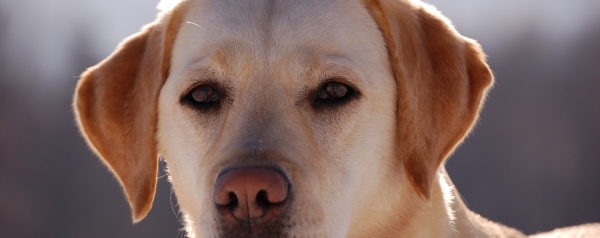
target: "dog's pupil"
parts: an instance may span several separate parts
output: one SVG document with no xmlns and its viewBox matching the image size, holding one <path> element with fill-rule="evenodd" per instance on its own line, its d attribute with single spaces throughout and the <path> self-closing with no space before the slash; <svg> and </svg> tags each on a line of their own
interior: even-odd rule
<svg viewBox="0 0 600 238">
<path fill-rule="evenodd" d="M 330 83 L 326 86 L 326 90 L 325 90 L 327 94 L 330 98 L 337 99 L 341 98 L 346 95 L 347 91 L 348 93 L 348 88 L 344 85 L 340 83 L 337 83 L 333 82 L 335 83 Z"/>
<path fill-rule="evenodd" d="M 192 95 L 191 95 L 194 100 L 195 101 L 201 103 L 206 103 L 210 101 L 214 98 L 215 94 L 215 92 L 213 88 L 207 85 L 203 85 L 203 86 L 198 87 L 192 91 Z"/>
</svg>

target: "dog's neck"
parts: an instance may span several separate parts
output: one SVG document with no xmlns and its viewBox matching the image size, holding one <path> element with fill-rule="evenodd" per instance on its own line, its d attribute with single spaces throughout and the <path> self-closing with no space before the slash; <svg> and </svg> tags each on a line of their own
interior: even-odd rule
<svg viewBox="0 0 600 238">
<path fill-rule="evenodd" d="M 516 230 L 497 223 L 492 222 L 469 210 L 463 201 L 458 191 L 450 179 L 443 164 L 438 171 L 435 182 L 432 187 L 431 196 L 427 202 L 420 198 L 416 199 L 407 199 L 415 203 L 404 204 L 403 214 L 401 220 L 397 221 L 390 225 L 396 232 L 383 232 L 385 237 L 416 237 L 471 238 L 484 238 L 488 237 L 497 238 L 525 238 L 526 236 Z M 406 194 L 409 196 L 418 196 L 414 194 Z"/>
<path fill-rule="evenodd" d="M 438 179 L 440 186 L 434 186 L 442 190 L 442 191 L 446 206 L 448 216 L 452 230 L 452 231 L 444 237 L 474 238 L 479 237 L 511 237 L 518 238 L 526 236 L 516 230 L 497 223 L 492 222 L 484 218 L 467 208 L 460 195 L 460 194 L 450 179 L 444 166 L 440 166 L 438 173 Z"/>
</svg>

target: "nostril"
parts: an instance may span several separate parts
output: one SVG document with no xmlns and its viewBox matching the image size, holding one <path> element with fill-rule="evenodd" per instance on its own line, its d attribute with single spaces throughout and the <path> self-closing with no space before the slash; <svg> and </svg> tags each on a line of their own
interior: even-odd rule
<svg viewBox="0 0 600 238">
<path fill-rule="evenodd" d="M 231 191 L 222 191 L 220 192 L 215 194 L 214 196 L 214 200 L 215 204 L 221 207 L 235 207 L 238 205 L 239 201 L 235 192 Z"/>
<path fill-rule="evenodd" d="M 268 193 L 264 190 L 262 190 L 257 194 L 256 198 L 256 202 L 259 207 L 268 208 L 268 207 L 273 204 L 269 201 L 267 194 Z"/>
<path fill-rule="evenodd" d="M 223 205 L 231 208 L 237 207 L 239 202 L 239 201 L 235 193 L 233 192 L 229 192 L 229 200 L 230 200 L 228 204 L 225 204 Z"/>
</svg>

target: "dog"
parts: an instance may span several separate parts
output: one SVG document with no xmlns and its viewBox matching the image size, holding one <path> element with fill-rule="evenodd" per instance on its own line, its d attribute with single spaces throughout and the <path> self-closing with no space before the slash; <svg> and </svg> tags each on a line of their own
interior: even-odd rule
<svg viewBox="0 0 600 238">
<path fill-rule="evenodd" d="M 134 223 L 142 220 L 151 208 L 155 192 L 159 158 L 166 160 L 170 179 L 185 221 L 188 237 L 527 237 L 519 231 L 484 219 L 466 207 L 444 169 L 444 162 L 471 130 L 494 79 L 478 42 L 459 34 L 448 20 L 433 7 L 416 0 L 184 0 L 163 4 L 157 20 L 123 41 L 112 55 L 83 73 L 76 89 L 74 107 L 78 125 L 88 144 L 114 174 L 121 185 L 131 208 Z M 591 224 L 540 234 L 534 237 L 600 237 L 600 224 Z"/>
</svg>

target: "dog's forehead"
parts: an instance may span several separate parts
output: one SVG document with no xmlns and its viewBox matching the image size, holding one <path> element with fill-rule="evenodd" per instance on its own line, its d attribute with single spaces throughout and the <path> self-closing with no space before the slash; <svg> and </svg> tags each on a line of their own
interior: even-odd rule
<svg viewBox="0 0 600 238">
<path fill-rule="evenodd" d="M 225 0 L 197 0 L 189 4 L 190 8 L 186 12 L 173 50 L 172 72 L 182 72 L 193 65 L 208 58 L 213 61 L 217 58 L 236 58 L 248 67 L 254 68 L 253 72 L 258 72 L 257 67 L 285 67 L 286 63 L 315 63 L 314 56 L 337 59 L 353 68 L 370 68 L 381 72 L 390 70 L 380 67 L 388 65 L 384 41 L 375 23 L 359 1 L 315 0 L 265 0 L 247 1 Z"/>
</svg>

